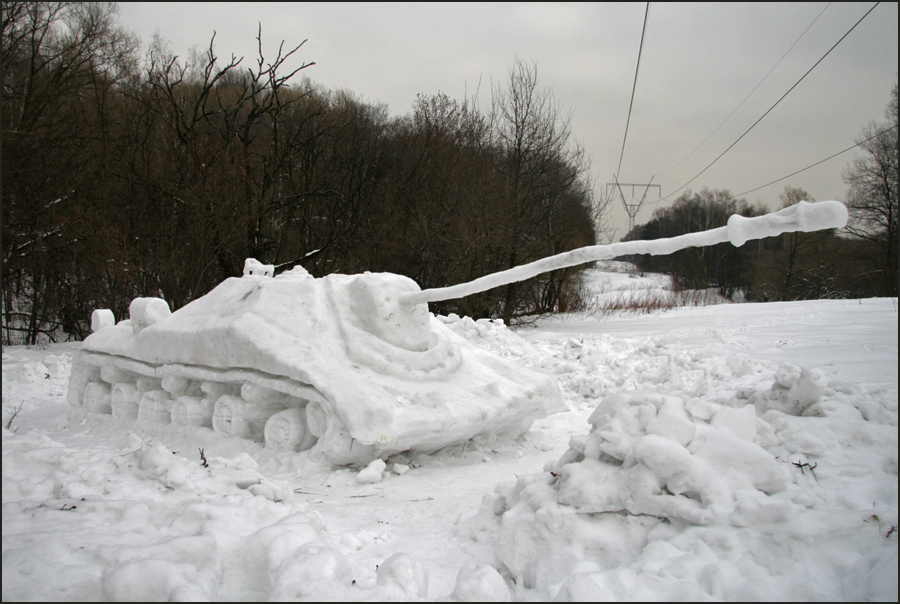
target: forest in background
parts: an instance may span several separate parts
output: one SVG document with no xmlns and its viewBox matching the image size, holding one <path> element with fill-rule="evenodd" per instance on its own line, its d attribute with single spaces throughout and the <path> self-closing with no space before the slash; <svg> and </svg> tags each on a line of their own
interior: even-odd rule
<svg viewBox="0 0 900 604">
<path fill-rule="evenodd" d="M 689 248 L 666 256 L 634 255 L 627 258 L 642 271 L 671 274 L 677 290 L 715 290 L 724 297 L 738 301 L 779 301 L 879 297 L 897 297 L 897 256 L 896 203 L 893 212 L 893 228 L 872 229 L 862 228 L 867 209 L 854 204 L 851 194 L 849 234 L 834 229 L 809 233 L 795 232 L 748 242 L 738 248 L 728 243 L 700 248 Z M 633 229 L 623 240 L 656 239 L 725 226 L 732 213 L 750 217 L 767 213 L 765 208 L 731 196 L 728 191 L 704 189 L 697 193 L 686 191 L 671 206 L 655 211 L 650 221 Z M 803 201 L 815 202 L 804 190 L 787 186 L 780 197 L 783 208 Z M 880 211 L 876 216 L 891 220 L 890 212 Z"/>
<path fill-rule="evenodd" d="M 363 102 L 350 91 L 325 89 L 304 76 L 312 61 L 288 72 L 284 65 L 304 49 L 281 46 L 275 58 L 259 57 L 217 58 L 214 41 L 185 59 L 174 56 L 159 38 L 143 53 L 135 37 L 116 23 L 114 3 L 2 3 L 3 213 L 2 342 L 12 344 L 86 337 L 92 309 L 109 308 L 125 319 L 132 298 L 158 295 L 174 310 L 206 293 L 225 278 L 240 275 L 244 259 L 251 256 L 282 271 L 301 265 L 313 275 L 383 271 L 409 276 L 423 288 L 448 286 L 598 241 L 612 200 L 595 196 L 587 159 L 551 92 L 539 85 L 535 65 L 516 60 L 506 82 L 493 89 L 487 110 L 475 100 L 420 94 L 408 115 L 390 117 L 386 106 Z M 630 257 L 643 270 L 670 273 L 680 289 L 716 289 L 729 298 L 761 301 L 897 295 L 897 87 L 895 83 L 884 123 L 866 126 L 858 140 L 863 153 L 844 172 L 852 223 L 841 232 L 787 234 L 735 248 L 726 244 L 678 252 L 668 257 Z M 435 312 L 502 318 L 508 323 L 541 313 L 577 310 L 583 306 L 578 266 L 458 300 L 431 304 Z M 656 239 L 725 225 L 729 214 L 759 215 L 765 210 L 723 190 L 687 191 L 623 239 Z M 786 187 L 781 197 L 783 207 L 810 198 L 802 189 Z"/>
<path fill-rule="evenodd" d="M 172 55 L 158 38 L 142 57 L 135 37 L 115 23 L 115 5 L 103 3 L 2 3 L 3 123 L 3 343 L 34 343 L 44 336 L 81 339 L 89 334 L 89 316 L 95 308 L 109 308 L 125 319 L 130 301 L 137 296 L 162 296 L 174 310 L 209 291 L 227 277 L 240 276 L 245 258 L 253 257 L 281 272 L 299 264 L 316 277 L 337 272 L 387 271 L 411 277 L 423 288 L 450 285 L 595 242 L 596 208 L 586 159 L 551 93 L 538 85 L 536 66 L 516 61 L 505 84 L 492 90 L 490 110 L 478 111 L 472 101 L 420 94 L 408 116 L 390 117 L 386 107 L 363 102 L 349 91 L 324 89 L 302 75 L 311 61 L 288 73 L 284 62 L 304 49 L 282 47 L 273 59 L 260 55 L 253 60 L 216 57 L 214 41 L 185 60 Z M 514 321 L 521 316 L 578 308 L 578 269 L 567 269 L 464 299 L 434 304 L 432 310 Z"/>
</svg>

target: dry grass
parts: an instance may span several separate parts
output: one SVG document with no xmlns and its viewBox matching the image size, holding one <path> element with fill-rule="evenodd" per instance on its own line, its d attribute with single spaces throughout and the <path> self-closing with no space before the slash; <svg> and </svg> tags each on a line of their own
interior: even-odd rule
<svg viewBox="0 0 900 604">
<path fill-rule="evenodd" d="M 690 290 L 676 291 L 670 279 L 662 275 L 644 275 L 627 263 L 616 263 L 618 267 L 604 266 L 601 270 L 605 273 L 628 273 L 628 278 L 602 279 L 594 280 L 591 285 L 585 287 L 584 298 L 587 302 L 585 311 L 589 316 L 608 317 L 633 314 L 649 314 L 686 306 L 705 306 L 730 302 L 715 290 Z"/>
<path fill-rule="evenodd" d="M 677 292 L 664 290 L 638 290 L 629 292 L 621 292 L 596 298 L 589 303 L 586 311 L 589 315 L 607 317 L 622 314 L 648 314 L 685 306 L 703 306 L 722 303 L 728 301 L 714 291 L 700 290 L 690 290 Z"/>
</svg>

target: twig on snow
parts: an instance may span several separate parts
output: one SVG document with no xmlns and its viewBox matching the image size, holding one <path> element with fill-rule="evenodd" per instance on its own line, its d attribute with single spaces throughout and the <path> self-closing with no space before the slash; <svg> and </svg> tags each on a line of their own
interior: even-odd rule
<svg viewBox="0 0 900 604">
<path fill-rule="evenodd" d="M 817 467 L 817 463 L 811 465 L 807 462 L 799 463 L 801 462 L 794 462 L 791 464 L 801 469 L 801 473 L 805 475 L 804 468 L 808 468 L 816 481 L 817 483 L 817 478 L 813 470 Z"/>
<path fill-rule="evenodd" d="M 24 401 L 18 405 L 14 410 L 12 414 L 5 425 L 5 429 L 9 430 L 13 421 L 21 410 L 24 405 Z"/>
</svg>

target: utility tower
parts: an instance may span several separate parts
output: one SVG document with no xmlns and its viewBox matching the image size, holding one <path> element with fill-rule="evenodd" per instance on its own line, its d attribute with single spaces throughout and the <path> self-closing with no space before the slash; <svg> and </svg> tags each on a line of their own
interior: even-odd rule
<svg viewBox="0 0 900 604">
<path fill-rule="evenodd" d="M 610 188 L 616 189 L 629 217 L 629 222 L 628 233 L 634 229 L 635 217 L 646 199 L 648 191 L 652 187 L 656 187 L 658 194 L 658 200 L 661 195 L 661 187 L 657 184 L 653 184 L 620 183 L 618 181 L 611 183 L 607 183 L 607 194 Z M 623 191 L 623 187 L 631 187 L 631 202 L 626 201 L 625 196 Z M 639 201 L 635 202 L 635 188 L 644 187 L 643 193 Z M 651 183 L 653 179 L 651 176 Z"/>
</svg>

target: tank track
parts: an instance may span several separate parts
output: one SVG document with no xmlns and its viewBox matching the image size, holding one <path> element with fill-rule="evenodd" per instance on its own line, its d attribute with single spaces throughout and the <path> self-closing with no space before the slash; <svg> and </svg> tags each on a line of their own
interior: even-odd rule
<svg viewBox="0 0 900 604">
<path fill-rule="evenodd" d="M 153 365 L 125 357 L 80 350 L 73 359 L 68 398 L 69 404 L 88 413 L 111 414 L 114 418 L 124 421 L 207 427 L 226 437 L 237 437 L 252 440 L 275 452 L 298 452 L 316 448 L 333 464 L 342 465 L 365 462 L 377 456 L 375 448 L 355 441 L 328 401 L 314 386 L 251 369 L 224 369 L 176 364 Z"/>
</svg>

